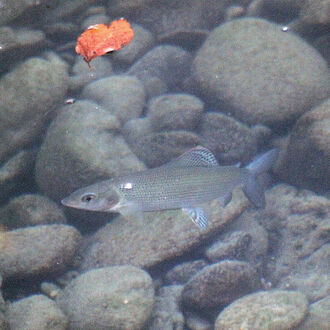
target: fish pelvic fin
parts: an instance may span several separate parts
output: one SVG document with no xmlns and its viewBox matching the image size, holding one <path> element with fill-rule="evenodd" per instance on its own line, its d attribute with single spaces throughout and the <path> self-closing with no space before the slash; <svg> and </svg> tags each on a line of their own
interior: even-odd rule
<svg viewBox="0 0 330 330">
<path fill-rule="evenodd" d="M 255 207 L 264 209 L 266 204 L 265 199 L 264 190 L 258 181 L 258 175 L 268 171 L 276 160 L 279 153 L 279 149 L 272 149 L 256 158 L 246 167 L 249 171 L 250 175 L 246 183 L 243 187 L 243 191 L 249 200 Z"/>
<path fill-rule="evenodd" d="M 207 217 L 204 211 L 201 207 L 197 207 L 193 208 L 182 208 L 182 211 L 185 213 L 190 217 L 194 224 L 196 224 L 199 228 L 204 230 L 207 229 L 208 221 Z"/>
</svg>

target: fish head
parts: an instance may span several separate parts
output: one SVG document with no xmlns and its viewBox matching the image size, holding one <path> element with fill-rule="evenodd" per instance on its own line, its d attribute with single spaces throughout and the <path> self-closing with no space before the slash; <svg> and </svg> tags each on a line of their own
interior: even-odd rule
<svg viewBox="0 0 330 330">
<path fill-rule="evenodd" d="M 75 191 L 67 197 L 62 200 L 61 203 L 66 206 L 74 208 L 95 211 L 111 212 L 114 207 L 119 203 L 120 199 L 119 193 L 117 191 L 111 184 L 100 182 L 87 187 L 82 188 Z"/>
</svg>

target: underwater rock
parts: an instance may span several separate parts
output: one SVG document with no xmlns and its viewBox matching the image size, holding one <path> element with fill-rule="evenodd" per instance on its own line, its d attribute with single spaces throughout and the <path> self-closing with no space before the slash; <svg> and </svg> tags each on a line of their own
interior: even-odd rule
<svg viewBox="0 0 330 330">
<path fill-rule="evenodd" d="M 142 57 L 147 51 L 153 47 L 155 43 L 155 39 L 153 35 L 150 31 L 139 25 L 133 23 L 131 25 L 134 32 L 134 37 L 130 43 L 124 47 L 118 52 L 113 52 L 111 55 L 111 60 L 117 63 L 128 64 L 132 64 L 138 59 Z"/>
<path fill-rule="evenodd" d="M 216 262 L 227 259 L 233 260 L 234 259 L 240 260 L 244 260 L 248 252 L 248 248 L 251 242 L 252 237 L 249 233 L 241 231 L 234 231 L 224 236 L 222 240 L 217 241 L 207 248 L 205 252 L 206 257 L 212 262 Z"/>
<path fill-rule="evenodd" d="M 149 118 L 154 131 L 186 130 L 194 130 L 199 122 L 204 109 L 204 104 L 198 97 L 189 94 L 179 93 L 177 94 L 169 94 L 161 95 L 150 100 L 148 107 L 147 118 Z"/>
<path fill-rule="evenodd" d="M 131 119 L 140 117 L 145 106 L 145 90 L 143 85 L 135 76 L 119 75 L 113 75 L 113 76 L 95 81 L 85 86 L 82 92 L 82 97 L 87 100 L 94 101 L 104 107 L 110 114 L 114 115 L 124 123 L 125 122 Z"/>
<path fill-rule="evenodd" d="M 234 221 L 227 226 L 225 231 L 219 235 L 219 239 L 222 240 L 229 236 L 230 237 L 232 233 L 238 233 L 238 238 L 240 237 L 244 240 L 240 243 L 243 243 L 250 236 L 249 244 L 246 245 L 246 251 L 241 256 L 241 260 L 246 261 L 253 266 L 256 271 L 261 274 L 264 268 L 265 262 L 269 259 L 267 254 L 269 247 L 268 232 L 256 221 L 259 210 L 248 209 L 239 217 Z M 238 247 L 243 245 L 239 244 L 238 243 Z M 238 252 L 242 250 L 239 249 Z"/>
<path fill-rule="evenodd" d="M 152 319 L 148 328 L 150 330 L 169 329 L 184 330 L 184 317 L 180 309 L 180 303 L 181 293 L 184 286 L 178 285 L 173 285 L 171 286 L 167 286 L 160 288 L 156 296 L 152 315 Z"/>
<path fill-rule="evenodd" d="M 0 145 L 0 163 L 6 160 L 8 155 L 14 153 L 34 141 L 41 132 L 44 127 L 44 125 L 55 105 L 63 100 L 68 86 L 68 80 L 67 65 L 58 57 L 52 53 L 48 53 L 48 59 L 36 58 L 31 58 L 18 65 L 12 70 L 0 78 L 0 134 L 2 137 L 2 142 Z"/>
<path fill-rule="evenodd" d="M 214 153 L 221 163 L 233 165 L 235 162 L 248 161 L 256 154 L 258 146 L 257 134 L 250 128 L 246 125 L 241 123 L 233 118 L 220 113 L 208 112 L 203 115 L 200 127 L 200 133 L 204 146 L 209 149 Z"/>
<path fill-rule="evenodd" d="M 328 0 L 304 0 L 303 3 L 302 7 L 299 14 L 299 20 L 303 22 L 304 24 L 313 25 L 314 29 L 316 25 L 323 25 L 325 26 L 330 23 L 330 4 Z"/>
<path fill-rule="evenodd" d="M 7 200 L 13 194 L 26 186 L 30 181 L 33 176 L 34 164 L 36 156 L 36 150 L 22 150 L 8 159 L 7 161 L 1 164 L 0 171 L 0 201 Z"/>
<path fill-rule="evenodd" d="M 268 329 L 285 330 L 294 328 L 303 320 L 307 313 L 308 306 L 308 302 L 305 296 L 299 292 L 274 290 L 275 291 L 262 291 L 245 296 L 235 301 L 224 309 L 217 318 L 215 324 L 215 330 L 242 329 L 241 328 L 259 330 Z"/>
<path fill-rule="evenodd" d="M 166 92 L 167 88 L 175 91 L 181 83 L 189 70 L 191 59 L 191 55 L 187 52 L 178 47 L 166 45 L 161 45 L 152 49 L 136 62 L 131 67 L 127 72 L 127 74 L 137 76 L 144 84 L 149 98 Z"/>
<path fill-rule="evenodd" d="M 10 304 L 6 313 L 11 329 L 27 329 L 42 330 L 46 329 L 57 330 L 63 330 L 67 329 L 68 321 L 66 317 L 53 300 L 50 299 L 43 295 L 34 295 L 20 300 Z"/>
<path fill-rule="evenodd" d="M 54 202 L 45 196 L 34 194 L 25 194 L 11 199 L 7 205 L 0 209 L 0 217 L 4 225 L 10 229 L 22 227 L 33 226 L 45 224 L 66 223 L 66 218 L 61 208 Z"/>
<path fill-rule="evenodd" d="M 2 26 L 0 29 L 0 38 L 1 52 L 0 50 L 1 71 L 7 69 L 8 65 L 11 65 L 15 62 L 19 60 L 40 52 L 42 46 L 45 46 L 45 35 L 42 31 L 23 28 L 14 29 L 8 26 Z"/>
<path fill-rule="evenodd" d="M 153 212 L 147 212 L 143 213 L 143 220 L 137 216 L 137 219 L 133 213 L 132 219 L 126 219 L 122 216 L 118 216 L 90 237 L 86 247 L 81 251 L 82 259 L 81 269 L 85 271 L 94 268 L 122 264 L 120 265 L 131 264 L 140 267 L 149 268 L 169 259 L 180 256 L 189 251 L 193 248 L 209 241 L 209 237 L 214 235 L 214 232 L 220 230 L 227 224 L 240 215 L 247 208 L 248 203 L 242 192 L 234 196 L 232 202 L 228 204 L 226 208 L 222 208 L 220 201 L 214 201 L 210 203 L 209 208 L 210 219 L 207 231 L 201 231 L 191 220 L 187 215 L 180 210 Z"/>
<path fill-rule="evenodd" d="M 218 309 L 230 303 L 236 299 L 258 288 L 259 282 L 255 271 L 248 263 L 239 261 L 221 261 L 221 262 L 207 266 L 189 280 L 189 281 L 184 287 L 182 294 L 182 302 L 184 305 L 193 309 L 199 309 L 204 310 L 217 308 Z"/>
<path fill-rule="evenodd" d="M 330 330 L 330 295 L 314 303 L 309 306 L 309 311 L 307 316 L 304 320 L 296 329 L 299 330 Z"/>
<path fill-rule="evenodd" d="M 179 131 L 155 132 L 141 137 L 134 142 L 135 146 L 132 148 L 138 157 L 149 167 L 154 167 L 162 165 L 181 155 L 186 151 L 201 144 L 200 143 L 200 139 L 198 135 L 191 132 L 181 130 Z"/>
<path fill-rule="evenodd" d="M 283 33 L 280 26 L 261 19 L 249 18 L 244 18 L 231 21 L 220 26 L 212 31 L 193 61 L 192 73 L 202 93 L 206 96 L 207 101 L 222 109 L 232 112 L 235 117 L 250 124 L 262 123 L 268 125 L 286 125 L 297 118 L 327 96 L 330 89 L 329 72 L 327 64 L 317 51 L 304 41 L 292 33 Z"/>
<path fill-rule="evenodd" d="M 94 81 L 96 81 L 102 78 L 110 76 L 113 74 L 112 65 L 111 61 L 106 57 L 98 57 L 93 60 L 92 66 L 93 70 L 89 70 L 86 66 L 86 62 L 84 60 L 81 56 L 77 56 L 74 64 L 72 70 L 72 74 L 69 78 L 69 91 L 76 92 L 82 88 L 86 85 Z"/>
<path fill-rule="evenodd" d="M 206 266 L 209 264 L 206 261 L 202 260 L 194 260 L 196 261 L 185 262 L 177 265 L 167 272 L 165 276 L 165 282 L 172 285 L 179 284 L 184 284 L 189 281 L 191 277 L 198 273 L 200 271 Z"/>
<path fill-rule="evenodd" d="M 41 190 L 55 200 L 59 200 L 77 189 L 100 180 L 143 169 L 144 165 L 138 160 L 120 134 L 120 123 L 118 119 L 100 106 L 88 101 L 80 101 L 63 107 L 48 129 L 46 136 L 38 155 L 36 165 L 36 180 Z"/>
<path fill-rule="evenodd" d="M 4 279 L 12 278 L 17 279 L 28 279 L 34 276 L 44 276 L 49 273 L 56 274 L 64 271 L 71 263 L 80 243 L 81 235 L 74 227 L 66 225 L 38 225 L 40 226 L 29 227 L 1 233 L 0 250 L 0 270 L 1 274 Z"/>
<path fill-rule="evenodd" d="M 328 191 L 330 184 L 330 168 L 329 164 L 330 156 L 330 98 L 301 117 L 291 131 L 288 141 L 287 146 L 284 150 L 284 154 L 275 171 L 286 181 L 300 187 L 320 191 Z"/>
<path fill-rule="evenodd" d="M 112 329 L 141 329 L 149 319 L 151 315 L 154 299 L 154 290 L 152 280 L 148 273 L 138 268 L 130 266 L 118 266 L 92 270 L 79 276 L 70 282 L 61 293 L 57 296 L 56 301 L 69 319 L 70 329 L 103 329 L 107 328 Z"/>
<path fill-rule="evenodd" d="M 330 287 L 329 267 L 330 253 L 329 243 L 330 209 L 330 201 L 326 198 L 305 190 L 298 190 L 291 186 L 280 184 L 266 192 L 266 209 L 255 216 L 256 220 L 259 221 L 268 232 L 270 249 L 267 261 L 267 271 L 270 281 L 278 287 L 294 289 L 298 290 L 306 295 L 310 301 L 315 301 L 322 298 L 328 294 Z"/>
</svg>

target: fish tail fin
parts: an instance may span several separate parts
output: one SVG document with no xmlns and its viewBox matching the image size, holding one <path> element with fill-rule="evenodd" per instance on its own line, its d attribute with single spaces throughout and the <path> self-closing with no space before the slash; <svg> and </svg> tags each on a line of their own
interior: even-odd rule
<svg viewBox="0 0 330 330">
<path fill-rule="evenodd" d="M 270 169 L 277 158 L 279 153 L 279 149 L 274 148 L 276 149 L 272 149 L 253 160 L 246 168 L 249 170 L 250 175 L 246 183 L 243 188 L 244 193 L 253 205 L 258 208 L 265 208 L 265 198 L 264 191 L 263 187 L 259 183 L 257 177 L 261 174 L 268 171 Z"/>
</svg>

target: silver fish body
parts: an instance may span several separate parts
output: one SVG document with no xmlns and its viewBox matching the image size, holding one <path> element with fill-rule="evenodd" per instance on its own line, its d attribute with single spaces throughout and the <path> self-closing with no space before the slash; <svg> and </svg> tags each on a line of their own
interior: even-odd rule
<svg viewBox="0 0 330 330">
<path fill-rule="evenodd" d="M 215 167 L 160 167 L 117 178 L 108 181 L 110 185 L 114 185 L 120 192 L 124 202 L 133 207 L 141 211 L 154 211 L 170 209 L 187 208 L 193 207 L 217 198 L 223 197 L 236 187 L 245 184 L 249 174 L 247 169 L 233 166 L 227 166 L 225 167 L 217 166 Z"/>
<path fill-rule="evenodd" d="M 221 198 L 225 205 L 231 200 L 231 191 L 239 185 L 249 199 L 256 207 L 264 207 L 265 203 L 264 193 L 257 180 L 257 176 L 270 168 L 277 156 L 278 152 L 275 148 L 267 152 L 244 168 L 240 168 L 236 166 L 219 166 L 212 152 L 202 147 L 196 147 L 171 162 L 160 167 L 130 174 L 108 180 L 102 181 L 74 192 L 62 201 L 64 205 L 76 208 L 95 211 L 114 212 L 120 212 L 127 216 L 135 212 L 156 211 L 170 209 L 181 209 L 189 215 L 193 222 L 202 228 L 206 228 L 207 218 L 204 211 L 199 205 L 217 198 Z"/>
</svg>

